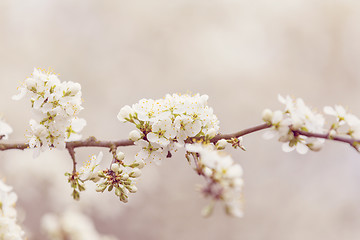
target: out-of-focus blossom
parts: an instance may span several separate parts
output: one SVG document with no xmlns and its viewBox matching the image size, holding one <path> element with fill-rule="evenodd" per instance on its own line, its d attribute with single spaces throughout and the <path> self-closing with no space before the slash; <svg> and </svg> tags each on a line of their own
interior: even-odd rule
<svg viewBox="0 0 360 240">
<path fill-rule="evenodd" d="M 65 239 L 72 240 L 116 240 L 117 238 L 113 236 L 103 235 L 97 231 L 91 218 L 76 210 L 68 210 L 59 215 L 52 213 L 48 213 L 42 217 L 41 226 L 42 231 L 46 234 L 48 240 L 61 240 Z"/>
<path fill-rule="evenodd" d="M 15 206 L 17 199 L 17 195 L 13 192 L 11 187 L 7 185 L 0 179 L 0 240 L 20 240 L 24 239 L 25 233 L 17 223 L 17 214 Z"/>
</svg>

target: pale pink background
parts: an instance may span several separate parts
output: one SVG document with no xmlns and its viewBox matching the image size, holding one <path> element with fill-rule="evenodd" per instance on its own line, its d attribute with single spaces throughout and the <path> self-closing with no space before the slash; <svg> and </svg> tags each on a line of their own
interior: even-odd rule
<svg viewBox="0 0 360 240">
<path fill-rule="evenodd" d="M 166 93 L 185 92 L 208 94 L 210 103 L 221 122 L 221 132 L 228 133 L 261 123 L 261 113 L 264 108 L 278 109 L 277 94 L 290 95 L 303 98 L 305 102 L 319 110 L 325 105 L 342 104 L 359 116 L 360 69 L 360 2 L 356 0 L 281 0 L 277 1 L 257 0 L 211 0 L 109 1 L 85 0 L 80 1 L 2 0 L 0 6 L 0 112 L 14 129 L 12 141 L 23 141 L 31 115 L 29 103 L 25 101 L 15 102 L 10 99 L 20 82 L 30 75 L 34 67 L 51 68 L 65 81 L 81 82 L 85 109 L 80 114 L 89 122 L 83 133 L 85 137 L 93 135 L 101 139 L 125 139 L 132 126 L 119 123 L 115 116 L 123 105 L 134 103 L 142 98 L 162 98 Z M 139 184 L 139 192 L 131 197 L 130 202 L 125 205 L 117 200 L 104 204 L 103 195 L 92 194 L 94 199 L 87 199 L 108 211 L 113 209 L 116 213 L 103 216 L 89 207 L 84 210 L 94 219 L 99 232 L 117 235 L 119 239 L 244 239 L 249 240 L 360 239 L 360 155 L 344 144 L 328 142 L 322 151 L 305 155 L 283 153 L 279 142 L 263 140 L 259 132 L 243 139 L 247 152 L 228 150 L 243 167 L 245 174 L 245 217 L 239 220 L 227 217 L 219 204 L 210 220 L 200 217 L 200 208 L 207 203 L 195 190 L 194 185 L 203 181 L 191 170 L 181 152 L 159 167 L 151 165 L 146 168 Z M 13 151 L 0 154 L 1 162 L 18 162 L 18 167 L 0 167 L 0 173 L 19 195 L 18 211 L 26 213 L 24 224 L 33 235 L 31 239 L 41 239 L 38 226 L 40 217 L 44 212 L 64 210 L 62 204 L 52 204 L 44 185 L 35 185 L 31 174 L 23 175 L 22 161 L 32 164 L 36 168 L 38 163 L 30 154 Z M 65 163 L 65 168 L 54 172 L 67 189 L 64 170 L 71 171 L 71 161 L 68 155 L 53 151 L 45 156 L 48 165 L 55 157 Z M 78 159 L 87 160 L 89 154 L 97 154 L 98 148 L 79 151 Z M 67 191 L 59 201 L 73 203 Z M 130 159 L 136 148 L 125 149 Z"/>
</svg>

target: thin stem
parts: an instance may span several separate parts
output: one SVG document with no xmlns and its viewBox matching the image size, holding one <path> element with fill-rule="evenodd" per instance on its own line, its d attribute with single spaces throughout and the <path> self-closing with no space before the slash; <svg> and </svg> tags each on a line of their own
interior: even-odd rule
<svg viewBox="0 0 360 240">
<path fill-rule="evenodd" d="M 314 133 L 304 131 L 300 130 L 297 130 L 290 128 L 294 134 L 295 135 L 300 135 L 310 137 L 319 138 L 341 142 L 349 144 L 351 147 L 355 148 L 356 151 L 360 151 L 359 150 L 357 147 L 357 146 L 360 142 L 360 140 L 347 137 L 335 136 L 330 136 L 327 132 L 326 134 Z"/>
<path fill-rule="evenodd" d="M 110 145 L 110 149 L 109 152 L 111 152 L 113 156 L 113 158 L 110 164 L 110 170 L 112 165 L 112 164 L 116 162 L 117 158 L 116 155 L 117 147 L 114 146 L 116 145 L 112 145 L 111 147 Z"/>
<path fill-rule="evenodd" d="M 271 127 L 271 125 L 267 123 L 265 123 L 253 127 L 242 130 L 241 131 L 230 134 L 220 134 L 216 136 L 212 139 L 211 138 L 211 142 L 216 142 L 222 139 L 230 140 L 232 138 L 237 138 L 248 134 L 262 130 Z"/>
<path fill-rule="evenodd" d="M 198 154 L 196 153 L 192 153 L 193 161 L 194 159 L 195 169 L 198 175 L 201 175 L 205 177 L 206 179 L 206 177 L 203 172 L 201 168 L 200 167 L 198 160 Z"/>
<path fill-rule="evenodd" d="M 70 146 L 68 146 L 66 147 L 72 159 L 73 165 L 73 172 L 72 170 L 73 176 L 76 172 L 76 166 L 77 162 L 76 164 L 75 152 L 74 148 Z"/>
</svg>

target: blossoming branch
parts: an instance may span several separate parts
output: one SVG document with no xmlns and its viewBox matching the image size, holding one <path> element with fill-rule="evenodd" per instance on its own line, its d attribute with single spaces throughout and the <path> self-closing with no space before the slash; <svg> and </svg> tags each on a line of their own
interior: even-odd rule
<svg viewBox="0 0 360 240">
<path fill-rule="evenodd" d="M 112 141 L 102 141 L 92 137 L 82 140 L 81 131 L 86 126 L 86 121 L 78 116 L 82 110 L 81 85 L 73 82 L 62 82 L 54 72 L 35 69 L 31 77 L 26 79 L 13 99 L 17 100 L 27 98 L 35 114 L 29 122 L 31 131 L 25 143 L 0 143 L 0 150 L 23 149 L 33 149 L 35 158 L 44 151 L 55 148 L 68 151 L 73 163 L 72 171 L 65 173 L 72 189 L 72 195 L 75 200 L 80 199 L 80 192 L 85 190 L 89 182 L 95 183 L 97 192 L 113 191 L 122 203 L 128 202 L 130 194 L 137 192 L 137 181 L 141 174 L 141 169 L 148 163 L 160 164 L 173 156 L 178 150 L 183 149 L 185 153 L 185 158 L 191 165 L 196 173 L 205 179 L 201 192 L 209 200 L 209 204 L 202 211 L 203 216 L 210 216 L 216 202 L 223 203 L 226 213 L 232 216 L 243 217 L 243 170 L 239 163 L 224 151 L 228 145 L 245 150 L 242 136 L 262 130 L 267 130 L 262 136 L 266 139 L 277 138 L 282 144 L 283 151 L 288 152 L 295 150 L 302 155 L 309 151 L 319 151 L 327 139 L 346 143 L 360 152 L 360 120 L 340 105 L 324 107 L 324 113 L 332 118 L 329 126 L 325 126 L 325 118 L 323 114 L 308 107 L 301 98 L 294 99 L 288 96 L 279 96 L 279 100 L 284 106 L 284 110 L 275 110 L 265 109 L 262 114 L 263 123 L 231 134 L 221 134 L 219 121 L 213 110 L 208 104 L 208 96 L 198 94 L 192 95 L 168 94 L 160 100 L 143 99 L 132 105 L 125 105 L 116 116 L 121 123 L 133 124 L 134 128 L 129 134 L 128 139 Z M 17 239 L 22 239 L 24 234 L 20 227 L 16 224 L 14 210 L 8 206 L 13 206 L 16 199 L 8 200 L 10 195 L 14 196 L 9 187 L 0 181 L 0 209 L 8 227 L 13 229 Z M 75 149 L 83 147 L 99 147 L 108 148 L 112 158 L 108 168 L 102 170 L 100 166 L 104 153 L 95 154 L 78 169 Z M 13 129 L 6 123 L 0 120 L 0 140 L 7 140 Z M 117 148 L 120 146 L 134 146 L 137 150 L 136 156 L 127 156 Z M 0 236 L 5 236 L 2 232 L 0 228 Z"/>
</svg>

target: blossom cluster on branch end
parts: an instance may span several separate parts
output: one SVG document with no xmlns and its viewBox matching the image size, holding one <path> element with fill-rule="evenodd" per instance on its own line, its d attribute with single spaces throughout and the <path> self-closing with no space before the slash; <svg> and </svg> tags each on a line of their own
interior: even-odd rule
<svg viewBox="0 0 360 240">
<path fill-rule="evenodd" d="M 344 107 L 337 105 L 335 107 L 325 106 L 323 110 L 325 114 L 335 117 L 335 122 L 332 122 L 328 128 L 325 127 L 325 119 L 323 115 L 307 106 L 301 98 L 294 99 L 288 96 L 283 97 L 279 94 L 278 98 L 281 103 L 285 105 L 284 110 L 279 110 L 273 111 L 269 109 L 265 109 L 262 114 L 263 120 L 271 126 L 270 130 L 263 135 L 265 139 L 270 139 L 277 136 L 279 141 L 283 143 L 282 147 L 283 151 L 288 152 L 295 150 L 300 154 L 304 154 L 308 152 L 308 150 L 319 151 L 322 147 L 326 139 L 335 140 L 349 143 L 358 151 L 360 151 L 360 142 L 358 141 L 360 137 L 360 119 L 354 115 L 346 111 Z"/>
</svg>

